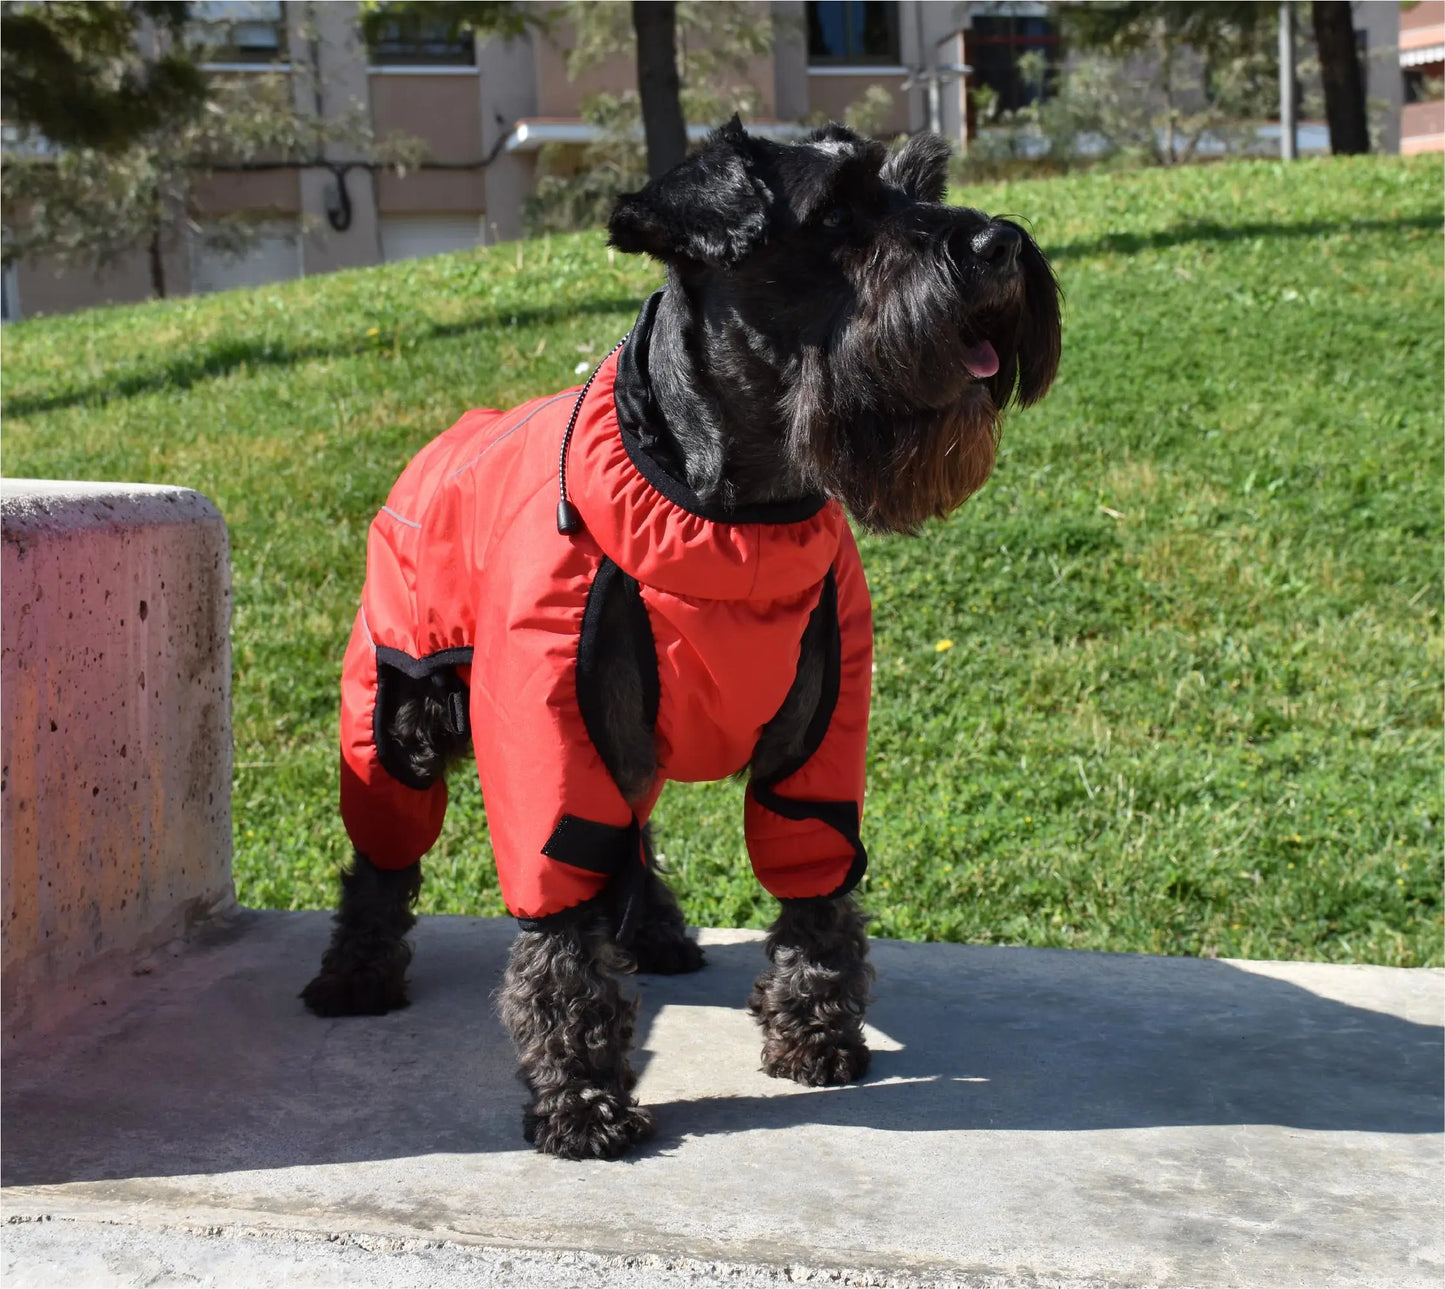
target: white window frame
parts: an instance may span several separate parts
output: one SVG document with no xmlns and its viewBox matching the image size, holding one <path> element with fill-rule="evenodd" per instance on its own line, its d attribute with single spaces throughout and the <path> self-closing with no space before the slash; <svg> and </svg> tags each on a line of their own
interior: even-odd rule
<svg viewBox="0 0 1445 1289">
<path fill-rule="evenodd" d="M 480 68 L 476 66 L 448 65 L 440 64 L 424 65 L 368 65 L 368 75 L 449 76 L 467 76 L 476 77 L 480 75 Z"/>
</svg>

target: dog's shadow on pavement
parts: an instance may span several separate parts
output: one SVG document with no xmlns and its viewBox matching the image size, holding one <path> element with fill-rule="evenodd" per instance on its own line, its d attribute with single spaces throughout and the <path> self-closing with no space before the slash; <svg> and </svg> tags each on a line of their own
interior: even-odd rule
<svg viewBox="0 0 1445 1289">
<path fill-rule="evenodd" d="M 868 1019 L 874 1058 L 866 1081 L 849 1087 L 807 1090 L 787 1085 L 736 1095 L 673 1095 L 660 1103 L 645 1096 L 659 1123 L 652 1151 L 672 1151 L 687 1137 L 808 1125 L 861 1127 L 894 1132 L 963 1130 L 1073 1131 L 1220 1124 L 1271 1124 L 1307 1130 L 1407 1133 L 1439 1133 L 1445 1106 L 1439 976 L 1417 1021 L 1338 1001 L 1269 975 L 1220 961 L 877 942 L 873 952 L 879 975 Z M 762 961 L 758 943 L 710 945 L 708 970 L 686 979 L 643 983 L 639 1046 L 648 1049 L 650 1029 L 665 1028 L 667 1005 L 738 1007 Z"/>
<path fill-rule="evenodd" d="M 635 1048 L 640 1100 L 655 1113 L 659 1133 L 633 1157 L 638 1163 L 728 1133 L 848 1127 L 895 1133 L 972 1130 L 1073 1131 L 1221 1124 L 1275 1124 L 1298 1129 L 1418 1134 L 1439 1132 L 1442 1119 L 1441 977 L 1438 972 L 1391 977 L 1391 987 L 1409 999 L 1407 1020 L 1367 1006 L 1370 975 L 1332 972 L 1321 978 L 1339 997 L 1326 997 L 1255 969 L 1192 959 L 874 942 L 878 978 L 868 1019 L 875 1060 L 864 1083 L 815 1090 L 768 1079 L 759 1070 L 760 1036 L 743 1003 L 765 960 L 754 938 L 707 945 L 708 966 L 692 976 L 636 978 L 640 1009 Z M 524 1091 L 492 1001 L 513 932 L 501 919 L 428 918 L 419 925 L 411 1007 L 387 1016 L 324 1021 L 306 1013 L 296 997 L 326 940 L 319 913 L 249 916 L 230 944 L 185 958 L 56 1034 L 5 1047 L 2 1176 L 5 1186 L 209 1174 L 450 1154 L 469 1157 L 529 1151 L 519 1132 Z"/>
</svg>

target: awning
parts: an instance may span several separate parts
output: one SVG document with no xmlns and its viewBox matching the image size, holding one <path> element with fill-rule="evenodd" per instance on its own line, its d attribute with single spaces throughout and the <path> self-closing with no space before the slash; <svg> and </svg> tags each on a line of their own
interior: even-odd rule
<svg viewBox="0 0 1445 1289">
<path fill-rule="evenodd" d="M 1436 63 L 1445 62 L 1445 43 L 1416 49 L 1402 50 L 1399 57 L 1399 61 L 1402 68 L 1407 68 Z"/>
<path fill-rule="evenodd" d="M 576 119 L 546 119 L 534 118 L 519 120 L 506 140 L 505 147 L 508 152 L 535 152 L 548 143 L 573 144 L 588 144 L 600 138 L 603 132 L 595 125 Z M 797 139 L 811 132 L 811 128 L 791 122 L 756 121 L 746 123 L 747 132 L 756 136 L 782 141 Z M 689 142 L 701 142 L 711 132 L 711 128 L 703 125 L 690 125 L 687 130 Z"/>
</svg>

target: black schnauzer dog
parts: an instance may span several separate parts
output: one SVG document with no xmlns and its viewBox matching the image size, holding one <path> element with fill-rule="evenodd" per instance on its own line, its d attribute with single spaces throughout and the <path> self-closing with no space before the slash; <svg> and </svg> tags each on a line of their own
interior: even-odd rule
<svg viewBox="0 0 1445 1289">
<path fill-rule="evenodd" d="M 653 256 L 666 266 L 666 286 L 644 311 L 650 332 L 640 394 L 651 408 L 638 462 L 650 479 L 672 480 L 702 513 L 726 518 L 830 498 L 867 531 L 909 534 L 960 506 L 990 475 L 1003 411 L 1040 400 L 1054 379 L 1060 356 L 1059 290 L 1044 255 L 1019 225 L 944 203 L 948 147 L 939 137 L 920 133 L 895 152 L 834 124 L 791 146 L 752 137 L 733 118 L 694 156 L 617 204 L 608 226 L 614 248 Z M 688 972 L 703 965 L 640 828 L 638 874 L 562 915 L 523 921 L 498 998 L 531 1094 L 523 1131 L 539 1150 L 566 1158 L 617 1157 L 652 1131 L 650 1115 L 635 1103 L 629 1053 L 636 1010 L 617 982 L 625 971 Z M 748 1006 L 762 1027 L 766 1073 L 817 1086 L 856 1081 L 869 1067 L 862 1023 L 871 981 L 864 916 L 851 895 L 783 899 Z M 403 1006 L 421 861 L 383 868 L 358 844 L 320 972 L 301 995 L 318 1015 L 375 1014 Z M 587 733 L 626 803 L 648 802 L 662 770 L 647 658 L 637 644 L 637 601 L 620 577 L 597 608 Z M 394 774 L 413 787 L 435 784 L 473 738 L 467 717 L 468 671 L 442 665 L 427 672 L 398 669 L 378 692 L 377 731 L 400 759 Z M 826 615 L 814 610 L 797 640 L 797 663 L 780 708 L 760 726 L 746 767 L 761 795 L 815 746 L 818 713 L 837 684 Z M 477 756 L 510 734 L 476 725 Z M 564 477 L 558 528 L 574 525 Z"/>
</svg>

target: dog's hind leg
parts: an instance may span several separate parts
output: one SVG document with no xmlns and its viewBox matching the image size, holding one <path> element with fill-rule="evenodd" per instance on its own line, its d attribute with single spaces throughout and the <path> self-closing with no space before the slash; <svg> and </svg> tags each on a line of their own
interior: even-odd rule
<svg viewBox="0 0 1445 1289">
<path fill-rule="evenodd" d="M 324 954 L 319 974 L 302 990 L 301 997 L 309 1009 L 321 1016 L 376 1015 L 407 1006 L 406 973 L 413 951 L 406 937 L 417 921 L 413 909 L 422 885 L 420 861 L 399 869 L 379 867 L 357 850 L 351 869 L 340 874 L 341 895 L 330 944 Z M 377 701 L 389 744 L 404 761 L 408 786 L 424 788 L 437 783 L 449 762 L 459 757 L 469 744 L 465 721 L 455 714 L 465 708 L 466 687 L 450 666 L 418 678 L 391 667 L 379 667 Z"/>
<path fill-rule="evenodd" d="M 601 914 L 568 920 L 554 928 L 521 931 L 513 946 L 498 999 L 499 1013 L 514 1042 L 531 1099 L 524 1111 L 523 1134 L 541 1152 L 569 1159 L 615 1158 L 654 1131 L 651 1116 L 630 1096 L 636 1080 L 628 1059 L 636 1017 L 636 1002 L 623 996 L 616 973 L 631 964 L 612 941 L 609 919 Z"/>
<path fill-rule="evenodd" d="M 421 862 L 400 870 L 382 870 L 357 851 L 351 869 L 340 874 L 341 896 L 329 947 L 324 953 L 319 974 L 304 987 L 300 996 L 310 1010 L 319 1016 L 378 1015 L 407 1006 L 405 974 L 413 953 L 407 935 L 417 921 L 413 908 L 421 887 Z"/>
<path fill-rule="evenodd" d="M 700 946 L 686 934 L 685 920 L 675 895 L 663 879 L 656 866 L 650 837 L 645 830 L 644 839 L 648 856 L 648 865 L 643 887 L 641 912 L 629 948 L 636 960 L 636 969 L 640 972 L 654 974 L 683 974 L 698 970 L 705 965 L 704 953 Z"/>
<path fill-rule="evenodd" d="M 871 1057 L 863 1035 L 863 1021 L 874 973 L 867 959 L 866 918 L 852 897 L 786 900 L 765 941 L 771 965 L 757 978 L 747 1005 L 765 1033 L 761 1063 L 766 1074 L 810 1085 L 838 1085 L 856 1081 L 866 1074 Z"/>
</svg>

